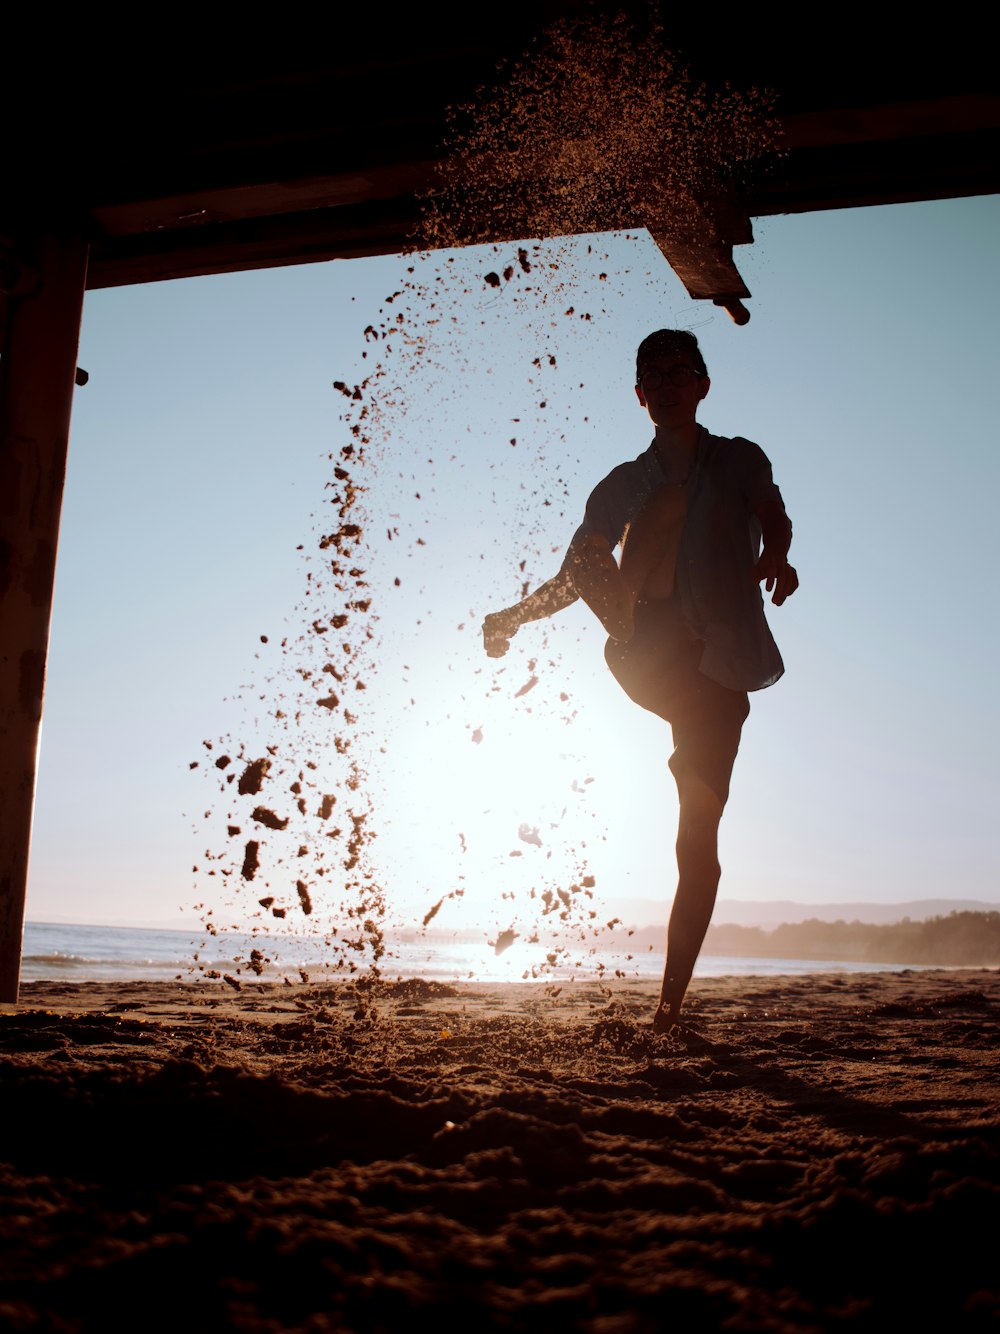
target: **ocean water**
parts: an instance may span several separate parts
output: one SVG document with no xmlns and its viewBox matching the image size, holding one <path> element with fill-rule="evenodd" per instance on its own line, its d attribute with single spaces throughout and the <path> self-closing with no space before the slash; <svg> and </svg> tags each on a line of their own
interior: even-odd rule
<svg viewBox="0 0 1000 1334">
<path fill-rule="evenodd" d="M 267 960 L 260 975 L 263 980 L 298 980 L 303 969 L 313 982 L 344 975 L 331 970 L 331 957 L 321 937 L 267 937 L 229 932 L 206 938 L 200 931 L 26 922 L 24 930 L 21 979 L 73 982 L 127 980 L 198 981 L 210 970 L 252 980 L 255 975 L 246 962 L 251 949 L 260 950 Z M 387 952 L 380 965 L 384 978 L 419 977 L 441 981 L 507 982 L 606 977 L 657 980 L 663 975 L 663 953 L 643 950 L 631 957 L 602 946 L 592 952 L 585 946 L 551 968 L 545 962 L 545 947 L 518 941 L 499 956 L 485 939 L 441 937 L 389 940 Z M 850 972 L 899 971 L 905 964 L 702 955 L 696 967 L 695 976 L 771 976 L 835 971 Z"/>
</svg>

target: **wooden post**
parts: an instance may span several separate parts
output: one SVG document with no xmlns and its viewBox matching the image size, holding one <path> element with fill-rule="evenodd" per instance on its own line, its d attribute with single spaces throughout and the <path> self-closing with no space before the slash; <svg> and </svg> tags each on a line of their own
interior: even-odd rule
<svg viewBox="0 0 1000 1334">
<path fill-rule="evenodd" d="M 32 815 L 59 522 L 88 251 L 86 240 L 68 230 L 41 229 L 15 242 L 14 263 L 4 266 L 19 275 L 13 291 L 0 380 L 0 1003 L 17 1001 Z"/>
</svg>

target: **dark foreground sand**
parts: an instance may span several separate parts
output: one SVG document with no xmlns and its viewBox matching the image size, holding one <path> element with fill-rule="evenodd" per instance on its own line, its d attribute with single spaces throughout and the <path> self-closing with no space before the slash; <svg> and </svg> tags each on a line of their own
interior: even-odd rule
<svg viewBox="0 0 1000 1334">
<path fill-rule="evenodd" d="M 660 1038 L 648 1029 L 654 990 L 646 984 L 572 985 L 552 1000 L 539 988 L 397 983 L 373 1008 L 349 986 L 245 986 L 239 993 L 169 984 L 27 984 L 18 1011 L 1 1011 L 0 1327 L 16 1330 L 586 1330 L 590 1331 L 996 1329 L 1000 1313 L 998 1104 L 1000 972 L 988 970 L 698 981 L 685 1028 Z"/>
</svg>

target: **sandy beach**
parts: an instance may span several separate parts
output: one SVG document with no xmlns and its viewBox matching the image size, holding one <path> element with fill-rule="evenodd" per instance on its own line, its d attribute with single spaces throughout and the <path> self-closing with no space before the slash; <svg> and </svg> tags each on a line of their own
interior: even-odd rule
<svg viewBox="0 0 1000 1334">
<path fill-rule="evenodd" d="M 996 1232 L 1000 1191 L 1000 971 L 902 971 L 895 973 L 696 980 L 683 1026 L 662 1038 L 649 1029 L 655 990 L 649 983 L 573 984 L 552 995 L 543 987 L 396 982 L 377 995 L 351 984 L 207 986 L 151 982 L 24 985 L 20 1005 L 0 1011 L 3 1122 L 0 1321 L 9 1330 L 209 1329 L 398 1331 L 425 1320 L 431 1329 L 640 1331 L 928 1328 L 995 1330 L 1000 1309 Z"/>
</svg>

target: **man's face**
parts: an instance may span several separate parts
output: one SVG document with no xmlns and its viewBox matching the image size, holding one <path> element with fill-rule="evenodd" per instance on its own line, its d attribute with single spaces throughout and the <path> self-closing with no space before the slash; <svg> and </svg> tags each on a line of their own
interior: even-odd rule
<svg viewBox="0 0 1000 1334">
<path fill-rule="evenodd" d="M 635 391 L 639 402 L 648 412 L 651 419 L 657 426 L 678 427 L 694 422 L 700 403 L 708 393 L 710 382 L 708 377 L 699 375 L 692 361 L 683 354 L 668 354 L 645 362 Z"/>
</svg>

